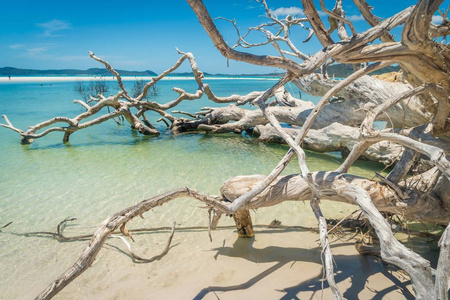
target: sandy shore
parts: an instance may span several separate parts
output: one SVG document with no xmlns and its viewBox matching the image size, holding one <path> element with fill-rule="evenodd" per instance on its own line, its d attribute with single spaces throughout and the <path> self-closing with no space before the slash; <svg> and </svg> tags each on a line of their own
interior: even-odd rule
<svg viewBox="0 0 450 300">
<path fill-rule="evenodd" d="M 116 81 L 116 78 L 112 76 L 95 76 L 97 77 L 89 76 L 25 76 L 19 77 L 11 76 L 11 78 L 5 77 L 0 77 L 0 83 L 36 83 L 59 82 L 65 82 L 88 81 L 95 80 Z M 207 77 L 203 80 L 278 80 L 278 78 L 254 77 Z M 147 76 L 123 76 L 122 79 L 124 81 L 130 81 L 141 80 L 148 81 L 153 77 Z M 167 76 L 161 80 L 194 80 L 194 77 L 179 77 Z"/>
<path fill-rule="evenodd" d="M 117 239 L 110 239 L 100 253 L 94 265 L 63 290 L 55 299 L 235 299 L 333 299 L 331 291 L 323 280 L 318 235 L 308 231 L 291 231 L 271 229 L 259 229 L 255 239 L 238 239 L 234 230 L 226 229 L 213 232 L 213 242 L 209 241 L 207 231 L 187 232 L 176 233 L 169 253 L 160 260 L 152 263 L 135 263 L 124 251 L 124 245 Z M 334 241 L 332 245 L 336 266 L 336 280 L 346 299 L 413 299 L 408 279 L 400 273 L 384 266 L 370 257 L 357 255 L 352 241 Z M 31 299 L 70 265 L 66 256 L 73 262 L 76 258 L 74 247 L 81 252 L 86 242 L 56 244 L 58 254 L 52 262 L 44 265 L 38 270 L 34 269 L 34 282 L 25 282 L 27 287 L 32 286 L 24 296 Z M 135 235 L 134 251 L 144 257 L 150 257 L 160 252 L 164 246 L 168 233 Z M 61 248 L 66 248 L 69 253 L 64 253 Z"/>
</svg>

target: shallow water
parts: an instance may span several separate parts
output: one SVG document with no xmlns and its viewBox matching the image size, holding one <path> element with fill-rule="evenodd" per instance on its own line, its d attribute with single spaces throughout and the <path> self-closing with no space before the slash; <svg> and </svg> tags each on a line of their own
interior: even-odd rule
<svg viewBox="0 0 450 300">
<path fill-rule="evenodd" d="M 77 217 L 77 221 L 66 229 L 67 234 L 89 233 L 109 215 L 145 199 L 177 187 L 187 186 L 207 193 L 218 194 L 221 184 L 230 177 L 248 174 L 267 174 L 285 153 L 288 146 L 263 144 L 253 139 L 234 134 L 213 135 L 189 134 L 174 136 L 165 131 L 158 137 L 145 137 L 131 131 L 128 125 L 120 126 L 111 121 L 74 133 L 71 137 L 70 144 L 64 146 L 61 133 L 52 133 L 30 145 L 19 145 L 19 134 L 0 127 L 0 227 L 9 222 L 14 222 L 0 233 L 0 283 L 0 299 L 15 299 L 30 298 L 71 263 L 84 246 L 83 242 L 74 245 L 60 244 L 51 239 L 20 236 L 13 234 L 34 231 L 53 231 L 58 223 L 66 217 Z M 0 84 L 0 106 L 14 126 L 22 129 L 55 116 L 75 116 L 83 111 L 82 107 L 71 102 L 79 96 L 73 91 L 73 83 L 43 83 Z M 136 220 L 130 227 L 168 226 L 175 219 L 179 225 L 204 225 L 206 221 L 206 212 L 198 208 L 199 204 L 190 200 L 182 199 L 156 209 L 147 215 L 146 220 Z M 254 215 L 254 223 L 267 224 L 275 218 L 282 220 L 283 224 L 315 226 L 316 222 L 308 204 L 300 203 L 286 203 L 273 208 L 258 210 Z M 244 94 L 254 90 L 263 90 L 272 85 L 274 81 L 248 80 L 214 80 L 209 83 L 216 95 Z M 307 152 L 307 161 L 311 171 L 335 169 L 342 160 L 332 155 Z M 196 89 L 194 81 L 164 81 L 159 84 L 160 94 L 153 101 L 167 102 L 178 95 L 170 90 L 174 86 L 183 88 L 193 93 Z M 324 213 L 329 217 L 343 216 L 354 210 L 353 206 L 325 202 L 323 206 Z M 176 110 L 195 112 L 204 106 L 219 106 L 205 99 L 182 102 Z M 359 163 L 350 170 L 357 174 L 372 177 L 374 170 L 380 171 L 381 165 L 369 163 Z M 39 278 L 39 271 L 43 268 L 50 272 L 47 278 Z M 286 169 L 285 173 L 298 172 L 294 164 Z M 16 282 L 21 282 L 30 288 L 25 292 Z M 299 92 L 292 86 L 288 86 L 295 96 Z M 117 89 L 111 83 L 111 93 Z M 221 224 L 231 224 L 229 220 L 224 220 Z M 55 259 L 61 268 L 54 267 Z M 159 116 L 153 115 L 150 120 L 155 120 Z"/>
</svg>

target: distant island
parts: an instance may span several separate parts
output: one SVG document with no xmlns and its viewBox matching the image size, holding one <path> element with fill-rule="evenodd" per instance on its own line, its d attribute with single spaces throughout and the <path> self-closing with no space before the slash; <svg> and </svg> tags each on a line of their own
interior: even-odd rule
<svg viewBox="0 0 450 300">
<path fill-rule="evenodd" d="M 12 67 L 4 67 L 0 69 L 0 76 L 111 76 L 111 73 L 107 70 L 103 68 L 92 68 L 85 70 L 72 69 L 50 70 L 21 69 Z M 141 71 L 135 71 L 117 70 L 121 75 L 126 76 L 156 76 L 157 74 L 151 70 Z"/>
<path fill-rule="evenodd" d="M 0 69 L 0 76 L 109 76 L 113 75 L 107 70 L 102 68 L 91 68 L 86 70 L 72 69 L 50 70 L 23 69 L 11 67 L 4 67 Z M 279 77 L 283 75 L 282 73 L 254 74 L 219 74 L 214 74 L 205 72 L 204 75 L 208 77 L 228 77 L 232 76 L 245 77 L 253 77 L 257 76 L 266 77 Z M 157 76 L 158 74 L 151 70 L 139 71 L 116 70 L 120 75 L 125 76 Z M 178 76 L 189 77 L 193 76 L 193 72 L 175 72 L 170 74 L 173 76 Z"/>
<path fill-rule="evenodd" d="M 353 66 L 350 64 L 333 64 L 328 67 L 328 75 L 332 77 L 341 78 L 345 78 L 347 77 L 354 72 Z M 401 68 L 397 65 L 393 66 L 389 66 L 378 70 L 371 73 L 370 75 L 376 75 L 386 73 L 394 72 L 398 72 Z M 318 69 L 317 72 L 319 72 Z"/>
<path fill-rule="evenodd" d="M 48 70 L 23 69 L 11 67 L 2 67 L 0 70 L 0 76 L 111 76 L 111 73 L 107 70 L 103 68 L 91 68 L 86 70 L 70 69 Z M 328 76 L 340 78 L 346 77 L 354 71 L 351 64 L 333 64 L 328 67 Z M 224 74 L 220 73 L 214 74 L 205 72 L 204 75 L 207 77 L 280 77 L 284 74 L 275 72 L 274 73 L 258 74 Z M 157 76 L 158 74 L 151 70 L 139 71 L 116 70 L 123 76 Z M 401 70 L 398 66 L 390 66 L 371 73 L 374 74 L 379 74 L 393 72 Z M 171 76 L 183 76 L 188 77 L 193 76 L 193 72 L 180 72 L 178 73 L 172 73 Z"/>
</svg>

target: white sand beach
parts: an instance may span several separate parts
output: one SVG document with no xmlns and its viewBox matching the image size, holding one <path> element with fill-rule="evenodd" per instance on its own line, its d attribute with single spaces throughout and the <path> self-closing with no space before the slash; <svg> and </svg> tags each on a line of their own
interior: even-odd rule
<svg viewBox="0 0 450 300">
<path fill-rule="evenodd" d="M 259 299 L 333 299 L 332 294 L 323 278 L 317 234 L 307 231 L 290 231 L 271 229 L 259 229 L 254 239 L 237 238 L 236 232 L 230 228 L 213 232 L 213 242 L 209 241 L 207 231 L 187 232 L 176 233 L 169 253 L 160 260 L 152 263 L 136 263 L 126 254 L 124 246 L 119 239 L 110 239 L 100 253 L 94 265 L 58 294 L 56 299 Z M 336 280 L 342 292 L 348 290 L 344 296 L 348 299 L 372 299 L 376 296 L 383 299 L 411 299 L 408 278 L 398 272 L 384 266 L 371 257 L 358 255 L 353 245 L 353 241 L 334 241 L 332 245 L 336 266 Z M 23 283 L 31 289 L 26 293 L 28 298 L 33 298 L 48 284 L 70 266 L 63 249 L 69 250 L 72 262 L 77 258 L 72 248 L 76 248 L 81 252 L 88 241 L 73 243 L 63 243 L 58 245 L 53 262 L 48 262 L 46 255 L 42 256 L 41 269 L 34 269 L 29 272 L 47 274 L 43 276 L 32 276 L 35 281 Z M 150 257 L 159 253 L 165 245 L 168 232 L 152 234 L 135 235 L 134 251 L 144 257 Z"/>
<path fill-rule="evenodd" d="M 176 230 L 168 255 L 151 263 L 140 263 L 131 258 L 121 240 L 116 238 L 108 239 L 93 265 L 59 293 L 54 299 L 223 299 L 259 299 L 332 299 L 332 293 L 323 277 L 319 236 L 316 232 L 305 229 L 278 229 L 257 227 L 255 238 L 238 238 L 235 228 L 219 229 L 212 232 L 212 242 L 210 242 L 207 230 Z M 346 299 L 413 299 L 409 278 L 402 273 L 381 263 L 377 258 L 358 255 L 353 240 L 332 235 L 330 239 L 335 261 L 335 279 Z M 39 237 L 23 237 L 5 235 L 14 239 L 26 239 L 29 248 L 20 250 L 21 256 L 29 265 L 21 263 L 15 266 L 5 266 L 6 270 L 12 270 L 27 289 L 18 289 L 16 284 L 5 285 L 0 299 L 32 299 L 73 264 L 87 245 L 88 241 L 61 243 L 51 239 Z M 160 253 L 165 246 L 169 231 L 140 233 L 134 233 L 133 251 L 141 257 L 149 258 Z M 256 224 L 267 224 L 274 215 L 284 221 L 299 204 L 291 202 L 269 209 L 258 210 L 258 216 L 252 213 Z M 161 207 L 148 214 L 144 220 L 134 220 L 129 229 L 138 228 L 167 208 Z M 306 210 L 298 216 L 303 226 L 315 228 L 315 221 Z M 324 207 L 326 213 L 341 211 L 341 215 L 347 214 L 354 206 L 338 208 L 332 203 Z M 64 231 L 67 236 L 81 234 L 77 225 Z M 231 218 L 226 218 L 219 225 L 233 225 Z M 188 226 L 192 225 L 182 221 L 180 225 Z M 37 255 L 37 249 L 46 249 Z M 84 231 L 94 232 L 94 228 Z"/>
</svg>

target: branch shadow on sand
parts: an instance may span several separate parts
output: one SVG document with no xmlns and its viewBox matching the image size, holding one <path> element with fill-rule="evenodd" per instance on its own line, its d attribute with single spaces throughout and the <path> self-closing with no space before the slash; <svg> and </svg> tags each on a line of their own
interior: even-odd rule
<svg viewBox="0 0 450 300">
<path fill-rule="evenodd" d="M 346 299 L 357 299 L 359 293 L 365 289 L 371 290 L 375 295 L 373 299 L 381 299 L 390 292 L 396 291 L 406 299 L 415 299 L 407 287 L 412 283 L 408 280 L 401 280 L 392 274 L 393 267 L 382 263 L 379 259 L 368 256 L 356 255 L 334 255 L 334 259 L 337 266 L 335 270 L 335 280 L 337 284 L 344 281 L 350 281 L 350 287 L 341 291 Z M 275 264 L 246 281 L 239 284 L 226 286 L 209 286 L 201 289 L 193 299 L 197 300 L 204 299 L 208 294 L 213 293 L 219 300 L 219 296 L 215 292 L 224 293 L 232 291 L 245 290 L 251 288 L 267 276 L 272 275 L 285 265 L 297 262 L 308 262 L 321 265 L 320 248 L 312 249 L 304 249 L 300 248 L 271 246 L 260 249 L 252 247 L 255 239 L 241 239 L 236 240 L 232 247 L 221 247 L 212 250 L 217 251 L 215 256 L 216 260 L 220 255 L 224 256 L 241 258 L 254 263 L 267 263 L 274 262 Z M 304 280 L 293 286 L 289 286 L 280 290 L 276 290 L 281 293 L 279 299 L 300 299 L 297 295 L 301 292 L 308 292 L 313 295 L 308 299 L 321 298 L 322 290 L 329 287 L 327 282 L 323 277 L 321 270 L 319 273 L 311 274 L 311 278 Z M 382 273 L 393 284 L 381 290 L 374 290 L 369 287 L 368 280 L 372 275 Z M 335 248 L 352 245 L 354 243 L 334 243 L 331 248 Z"/>
</svg>

